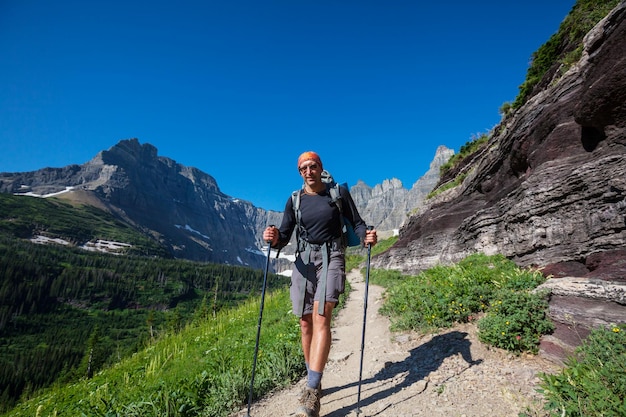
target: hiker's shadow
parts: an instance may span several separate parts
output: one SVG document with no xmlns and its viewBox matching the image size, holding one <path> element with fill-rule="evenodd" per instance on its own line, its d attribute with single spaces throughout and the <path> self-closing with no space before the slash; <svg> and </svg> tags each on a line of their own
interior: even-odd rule
<svg viewBox="0 0 626 417">
<path fill-rule="evenodd" d="M 448 333 L 435 336 L 429 341 L 409 351 L 410 355 L 401 362 L 387 362 L 383 369 L 370 378 L 361 381 L 361 397 L 359 403 L 360 407 L 368 406 L 382 399 L 390 396 L 419 381 L 424 379 L 432 372 L 438 369 L 446 357 L 454 356 L 460 354 L 469 367 L 479 364 L 483 361 L 472 359 L 470 348 L 471 342 L 467 338 L 468 334 L 464 332 L 453 331 Z M 337 409 L 324 415 L 328 417 L 344 417 L 357 408 L 357 398 L 353 404 Z M 324 388 L 325 395 L 351 387 L 358 386 L 358 381 L 337 387 Z M 391 384 L 389 388 L 367 394 L 374 389 L 366 386 L 374 382 L 381 382 Z M 334 400 L 324 405 L 330 409 Z"/>
</svg>

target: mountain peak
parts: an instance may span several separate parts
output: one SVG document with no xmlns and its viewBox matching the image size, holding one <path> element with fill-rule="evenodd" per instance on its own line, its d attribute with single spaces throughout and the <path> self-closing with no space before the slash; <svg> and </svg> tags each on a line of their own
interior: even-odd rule
<svg viewBox="0 0 626 417">
<path fill-rule="evenodd" d="M 142 145 L 137 138 L 132 138 L 119 141 L 118 143 L 107 150 L 100 151 L 91 162 L 97 163 L 101 162 L 107 165 L 111 165 L 126 166 L 137 163 L 143 165 L 147 163 L 149 165 L 158 158 L 158 151 L 156 147 L 148 143 Z"/>
</svg>

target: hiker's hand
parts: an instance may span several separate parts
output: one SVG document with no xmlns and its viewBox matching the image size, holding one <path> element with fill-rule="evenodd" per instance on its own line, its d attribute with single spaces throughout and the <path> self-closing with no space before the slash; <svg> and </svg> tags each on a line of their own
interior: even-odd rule
<svg viewBox="0 0 626 417">
<path fill-rule="evenodd" d="M 263 235 L 263 240 L 266 242 L 271 242 L 272 247 L 277 245 L 279 240 L 279 230 L 274 226 L 269 226 L 264 230 Z"/>
<path fill-rule="evenodd" d="M 364 241 L 365 245 L 371 244 L 373 247 L 377 242 L 377 233 L 375 229 L 371 229 L 366 231 L 365 239 Z"/>
</svg>

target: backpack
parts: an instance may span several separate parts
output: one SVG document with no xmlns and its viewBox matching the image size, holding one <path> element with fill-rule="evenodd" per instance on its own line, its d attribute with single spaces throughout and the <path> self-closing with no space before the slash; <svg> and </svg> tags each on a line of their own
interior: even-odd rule
<svg viewBox="0 0 626 417">
<path fill-rule="evenodd" d="M 331 202 L 335 204 L 338 208 L 340 213 L 342 236 L 341 235 L 343 248 L 344 247 L 360 246 L 361 242 L 360 238 L 356 235 L 352 223 L 343 214 L 343 202 L 340 194 L 339 185 L 328 171 L 324 170 L 322 172 L 322 182 L 326 184 L 327 191 L 330 196 Z M 302 189 L 292 192 L 292 203 L 296 220 L 296 229 L 298 242 L 304 233 L 304 229 L 301 225 L 300 198 Z M 345 183 L 341 185 L 347 188 L 347 184 Z"/>
</svg>

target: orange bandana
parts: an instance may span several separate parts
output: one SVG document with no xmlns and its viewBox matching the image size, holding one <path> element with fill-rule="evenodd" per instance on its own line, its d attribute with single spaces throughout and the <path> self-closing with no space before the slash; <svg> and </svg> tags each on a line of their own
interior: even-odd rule
<svg viewBox="0 0 626 417">
<path fill-rule="evenodd" d="M 300 166 L 304 161 L 311 160 L 317 162 L 317 163 L 320 167 L 321 170 L 322 168 L 322 163 L 320 158 L 318 154 L 312 151 L 308 151 L 301 154 L 298 159 L 298 168 L 300 168 Z"/>
</svg>

